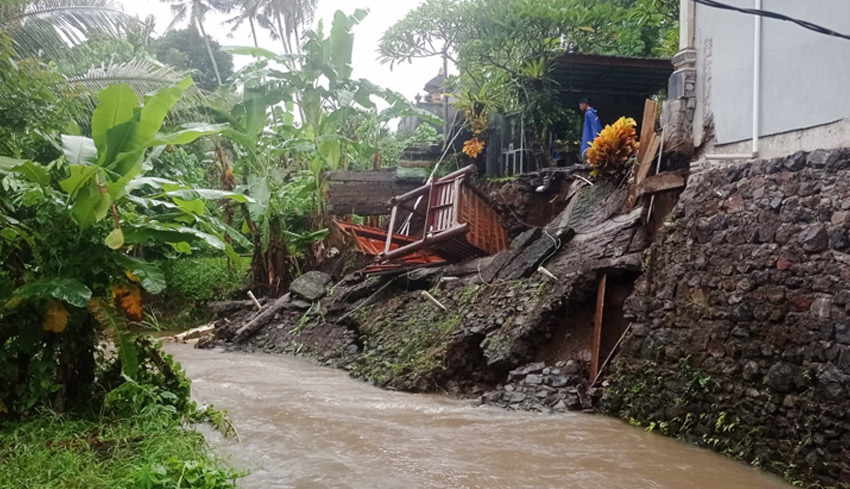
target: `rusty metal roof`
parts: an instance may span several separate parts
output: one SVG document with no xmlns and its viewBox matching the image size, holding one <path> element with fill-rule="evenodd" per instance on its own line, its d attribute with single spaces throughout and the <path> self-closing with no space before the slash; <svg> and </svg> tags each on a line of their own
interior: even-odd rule
<svg viewBox="0 0 850 489">
<path fill-rule="evenodd" d="M 673 70 L 672 62 L 668 59 L 634 58 L 574 53 L 565 53 L 556 60 L 552 76 L 562 91 L 584 94 L 589 96 L 600 95 L 647 97 L 654 94 L 665 86 Z"/>
</svg>

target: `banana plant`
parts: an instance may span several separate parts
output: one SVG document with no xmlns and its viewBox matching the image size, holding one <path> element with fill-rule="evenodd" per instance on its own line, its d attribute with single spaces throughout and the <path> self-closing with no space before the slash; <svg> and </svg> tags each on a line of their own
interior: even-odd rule
<svg viewBox="0 0 850 489">
<path fill-rule="evenodd" d="M 1 278 L 14 285 L 10 291 L 0 283 L 0 344 L 5 336 L 33 339 L 35 346 L 52 344 L 40 338 L 45 335 L 75 336 L 76 340 L 62 342 L 63 351 L 43 354 L 56 354 L 60 370 L 63 363 L 92 353 L 97 336 L 91 330 L 92 320 L 115 331 L 124 374 L 132 378 L 138 367 L 134 362 L 133 344 L 123 324 L 141 314 L 141 288 L 152 294 L 162 293 L 166 286 L 163 271 L 143 257 L 147 253 L 189 253 L 199 247 L 217 249 L 238 260 L 234 245 L 250 250 L 252 245 L 240 233 L 207 213 L 205 201 L 227 199 L 250 204 L 254 200 L 237 192 L 194 188 L 174 181 L 145 175 L 151 157 L 170 146 L 190 143 L 203 136 L 216 135 L 229 128 L 226 124 L 187 125 L 165 132 L 162 126 L 169 111 L 192 82 L 189 78 L 146 97 L 143 104 L 128 85 L 115 85 L 102 90 L 91 123 L 91 136 L 62 135 L 63 159 L 46 164 L 0 156 L 0 181 L 4 190 L 0 198 L 0 260 L 5 263 Z M 31 322 L 42 319 L 41 333 L 33 337 Z M 82 362 L 66 372 L 74 372 L 94 362 Z M 65 376 L 62 380 L 69 391 L 74 378 Z"/>
</svg>

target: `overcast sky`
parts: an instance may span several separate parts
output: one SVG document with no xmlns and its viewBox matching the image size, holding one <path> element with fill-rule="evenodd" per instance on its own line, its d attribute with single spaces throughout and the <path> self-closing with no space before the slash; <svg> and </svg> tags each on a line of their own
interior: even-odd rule
<svg viewBox="0 0 850 489">
<path fill-rule="evenodd" d="M 411 10 L 420 4 L 423 0 L 318 0 L 317 21 L 322 18 L 328 27 L 336 10 L 342 10 L 349 14 L 357 8 L 368 8 L 370 13 L 354 30 L 355 35 L 353 59 L 353 78 L 366 78 L 379 85 L 397 91 L 412 99 L 416 93 L 421 92 L 426 82 L 438 74 L 441 62 L 438 58 L 418 60 L 411 64 L 396 65 L 391 72 L 388 65 L 383 65 L 376 60 L 378 42 L 384 31 Z M 160 35 L 171 21 L 170 5 L 157 0 L 119 0 L 123 5 L 126 12 L 132 15 L 136 14 L 143 18 L 151 13 L 157 18 L 157 31 Z M 207 33 L 223 45 L 252 45 L 251 35 L 247 23 L 230 38 L 230 27 L 221 24 L 229 15 L 210 15 L 204 24 Z M 280 41 L 273 41 L 261 31 L 257 34 L 260 46 L 282 53 Z M 247 61 L 236 56 L 235 62 L 238 67 Z"/>
</svg>

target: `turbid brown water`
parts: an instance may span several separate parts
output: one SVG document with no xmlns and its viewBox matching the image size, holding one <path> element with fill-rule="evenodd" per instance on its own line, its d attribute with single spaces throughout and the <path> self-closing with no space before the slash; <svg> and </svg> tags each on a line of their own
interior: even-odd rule
<svg viewBox="0 0 850 489">
<path fill-rule="evenodd" d="M 312 364 L 309 360 L 289 357 L 196 350 L 184 345 L 171 345 L 167 348 L 182 362 L 193 382 L 193 394 L 199 403 L 212 403 L 229 413 L 242 438 L 241 443 L 207 431 L 212 444 L 232 465 L 253 471 L 238 484 L 243 488 L 296 488 L 300 489 L 349 488 L 365 489 L 474 488 L 641 489 L 658 488 L 685 489 L 788 488 L 779 479 L 716 454 L 629 425 L 601 415 L 574 414 L 548 415 L 502 411 L 438 395 L 418 395 L 385 391 L 353 379 L 344 372 Z"/>
</svg>

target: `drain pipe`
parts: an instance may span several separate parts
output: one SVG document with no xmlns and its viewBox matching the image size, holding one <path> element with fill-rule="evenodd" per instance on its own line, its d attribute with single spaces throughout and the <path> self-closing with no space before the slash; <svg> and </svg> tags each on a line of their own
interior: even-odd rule
<svg viewBox="0 0 850 489">
<path fill-rule="evenodd" d="M 762 33 L 762 16 L 754 15 L 754 52 L 753 91 L 752 154 L 706 155 L 704 159 L 711 160 L 741 160 L 758 158 L 759 153 L 761 95 L 761 89 Z M 763 0 L 755 0 L 755 9 L 761 11 Z"/>
</svg>

